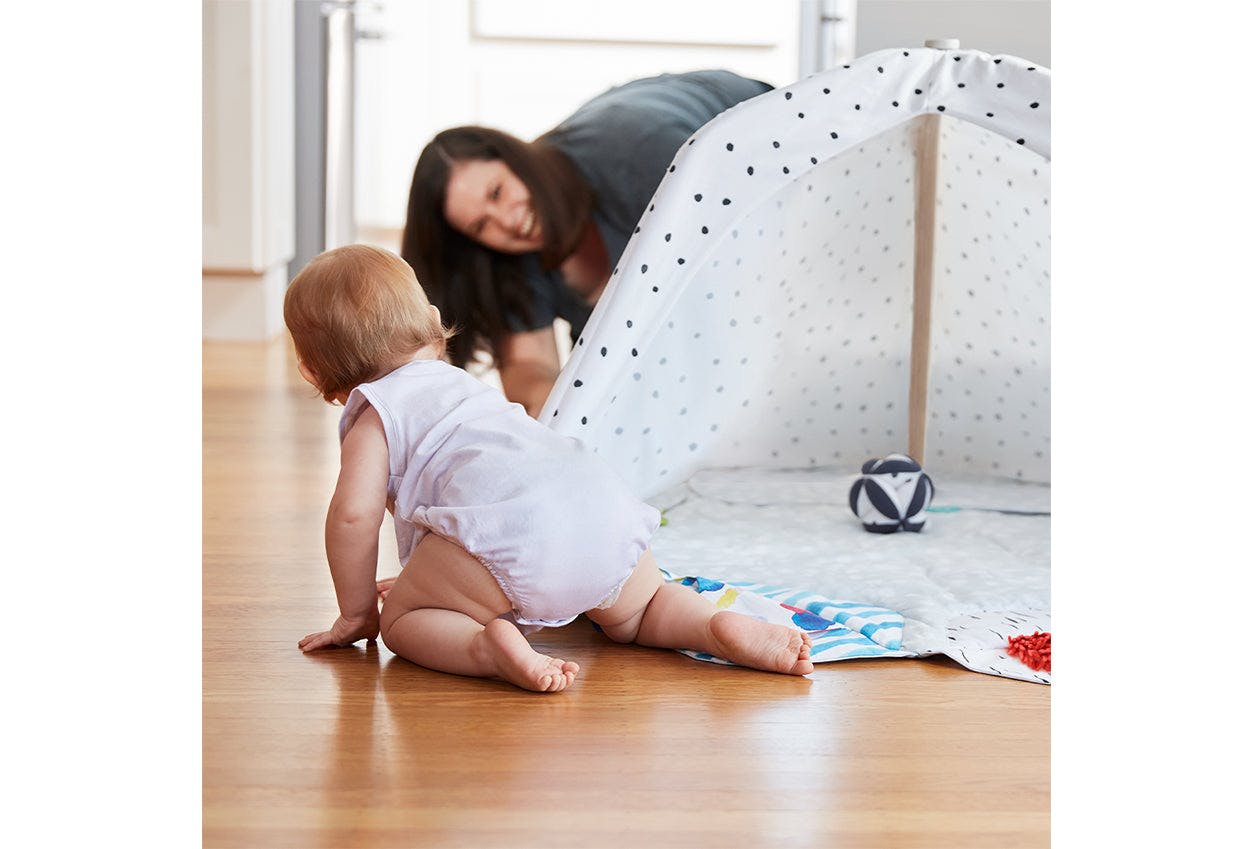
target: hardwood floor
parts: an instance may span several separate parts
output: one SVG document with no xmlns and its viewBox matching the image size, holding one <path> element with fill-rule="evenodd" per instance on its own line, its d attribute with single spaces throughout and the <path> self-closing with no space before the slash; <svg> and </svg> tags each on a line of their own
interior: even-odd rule
<svg viewBox="0 0 1254 849">
<path fill-rule="evenodd" d="M 805 680 L 697 662 L 674 652 L 616 645 L 601 638 L 585 620 L 532 637 L 541 650 L 581 663 L 580 679 L 565 693 L 537 696 L 501 683 L 432 673 L 392 655 L 381 643 L 302 656 L 296 640 L 329 625 L 337 610 L 322 543 L 322 519 L 337 469 L 337 413 L 300 381 L 285 339 L 268 344 L 206 343 L 203 352 L 203 830 L 204 847 L 929 847 L 1044 847 L 1050 844 L 1050 688 L 973 673 L 945 659 L 856 661 L 822 664 Z M 394 574 L 395 548 L 387 523 L 383 537 L 380 574 Z"/>
</svg>

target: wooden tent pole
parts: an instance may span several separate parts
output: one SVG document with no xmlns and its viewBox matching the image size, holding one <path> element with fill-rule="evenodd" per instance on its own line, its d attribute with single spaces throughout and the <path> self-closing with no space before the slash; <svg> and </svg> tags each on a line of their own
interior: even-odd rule
<svg viewBox="0 0 1254 849">
<path fill-rule="evenodd" d="M 931 114 L 923 116 L 918 132 L 916 155 L 915 230 L 913 302 L 908 414 L 908 454 L 921 464 L 925 462 L 927 402 L 929 383 L 930 339 L 934 262 L 935 224 L 935 209 L 937 194 L 937 168 L 940 115 Z"/>
<path fill-rule="evenodd" d="M 934 257 L 940 132 L 940 114 L 927 114 L 922 117 L 916 140 L 916 180 L 914 224 L 915 230 L 912 331 L 908 407 L 908 454 L 922 465 L 925 461 L 929 375 L 931 319 L 933 295 Z M 958 49 L 957 39 L 927 40 L 926 46 L 943 49 Z"/>
</svg>

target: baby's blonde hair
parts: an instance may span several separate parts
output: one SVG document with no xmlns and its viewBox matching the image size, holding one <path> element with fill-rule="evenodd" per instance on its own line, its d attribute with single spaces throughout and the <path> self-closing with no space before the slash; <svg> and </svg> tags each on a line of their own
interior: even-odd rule
<svg viewBox="0 0 1254 849">
<path fill-rule="evenodd" d="M 293 340 L 298 358 L 315 377 L 320 393 L 328 401 L 405 363 L 419 349 L 437 342 L 442 355 L 445 341 L 453 334 L 438 321 L 411 267 L 392 252 L 366 245 L 349 245 L 324 252 L 309 262 L 292 281 L 284 299 L 284 319 Z"/>
</svg>

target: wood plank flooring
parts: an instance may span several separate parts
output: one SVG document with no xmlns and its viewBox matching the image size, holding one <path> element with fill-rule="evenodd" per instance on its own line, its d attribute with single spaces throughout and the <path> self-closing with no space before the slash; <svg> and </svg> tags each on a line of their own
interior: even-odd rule
<svg viewBox="0 0 1254 849">
<path fill-rule="evenodd" d="M 205 343 L 203 350 L 203 836 L 206 849 L 273 847 L 861 847 L 1047 847 L 1050 842 L 1050 688 L 969 672 L 946 659 L 857 661 L 823 664 L 805 680 L 701 663 L 672 652 L 611 644 L 583 621 L 532 637 L 542 651 L 580 662 L 582 674 L 571 689 L 556 695 L 529 694 L 500 683 L 432 673 L 392 655 L 381 643 L 304 656 L 295 645 L 302 635 L 328 626 L 337 612 L 322 543 L 322 519 L 337 469 L 337 413 L 299 380 L 285 339 L 270 343 Z M 382 536 L 381 574 L 394 574 L 395 550 L 388 524 Z"/>
</svg>

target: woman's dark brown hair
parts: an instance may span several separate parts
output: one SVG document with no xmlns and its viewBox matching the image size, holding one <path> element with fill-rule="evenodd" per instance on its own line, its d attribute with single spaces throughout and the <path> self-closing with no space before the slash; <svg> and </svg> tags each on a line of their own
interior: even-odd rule
<svg viewBox="0 0 1254 849">
<path fill-rule="evenodd" d="M 530 144 L 501 131 L 479 126 L 462 126 L 440 132 L 421 152 L 413 173 L 400 254 L 412 266 L 431 301 L 439 308 L 445 322 L 458 332 L 449 342 L 448 356 L 451 363 L 464 368 L 478 350 L 485 350 L 496 364 L 498 342 L 518 329 L 509 323 L 508 316 L 531 322 L 531 290 L 523 276 L 520 256 L 500 253 L 475 242 L 450 226 L 444 216 L 447 184 L 453 165 L 465 160 L 500 160 L 527 186 L 545 241 L 538 255 L 541 268 L 554 269 L 576 248 L 594 204 L 594 191 L 566 156 L 540 138 Z"/>
</svg>

